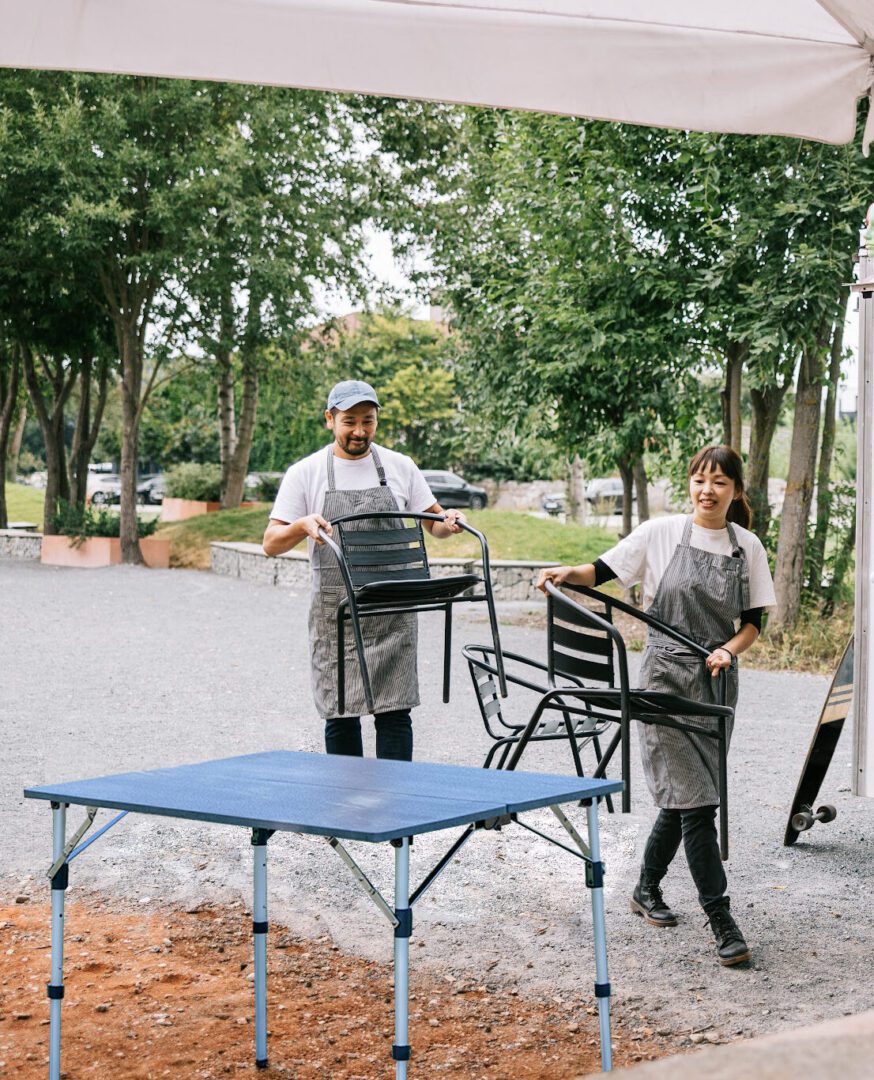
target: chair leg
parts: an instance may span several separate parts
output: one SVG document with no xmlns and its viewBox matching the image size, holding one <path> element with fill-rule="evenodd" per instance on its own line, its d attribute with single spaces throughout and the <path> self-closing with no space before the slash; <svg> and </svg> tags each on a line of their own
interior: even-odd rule
<svg viewBox="0 0 874 1080">
<path fill-rule="evenodd" d="M 351 603 L 349 609 L 349 618 L 351 623 L 362 680 L 366 706 L 369 713 L 374 713 L 374 704 L 371 685 L 366 660 L 363 638 L 357 612 Z M 339 645 L 342 649 L 342 638 Z"/>
<path fill-rule="evenodd" d="M 622 733 L 620 728 L 612 738 L 606 750 L 601 758 L 593 775 L 593 778 L 603 778 L 607 767 L 609 764 L 621 739 Z"/>
<path fill-rule="evenodd" d="M 622 813 L 629 813 L 631 808 L 630 759 L 630 719 L 627 713 L 623 713 L 620 723 L 621 743 L 621 777 L 623 782 L 622 801 Z"/>
<path fill-rule="evenodd" d="M 343 715 L 345 710 L 345 626 L 342 607 L 338 607 L 337 618 L 337 641 L 338 645 L 337 658 L 338 688 L 338 715 Z"/>
<path fill-rule="evenodd" d="M 719 785 L 720 807 L 719 813 L 720 827 L 720 853 L 723 861 L 727 861 L 729 857 L 728 816 L 727 752 L 726 717 L 720 717 L 718 721 L 719 727 L 718 747 L 719 751 Z"/>
<path fill-rule="evenodd" d="M 602 760 L 602 753 L 600 744 L 600 740 L 598 736 L 593 736 L 592 741 L 595 753 L 597 766 L 598 764 L 599 767 Z M 606 805 L 609 813 L 613 813 L 614 811 L 612 796 L 608 794 L 605 798 Z"/>
<path fill-rule="evenodd" d="M 573 732 L 573 726 L 569 714 L 564 711 L 563 718 L 577 775 L 581 777 L 585 776 L 579 751 Z"/>
<path fill-rule="evenodd" d="M 493 642 L 495 663 L 497 671 L 500 695 L 504 698 L 508 698 L 508 690 L 506 678 L 497 617 L 490 583 L 486 582 L 486 599 Z"/>
<path fill-rule="evenodd" d="M 450 664 L 452 635 L 452 605 L 447 603 L 445 607 L 444 634 L 444 662 L 443 685 L 443 702 L 448 703 L 450 699 L 450 676 L 451 668 Z"/>
</svg>

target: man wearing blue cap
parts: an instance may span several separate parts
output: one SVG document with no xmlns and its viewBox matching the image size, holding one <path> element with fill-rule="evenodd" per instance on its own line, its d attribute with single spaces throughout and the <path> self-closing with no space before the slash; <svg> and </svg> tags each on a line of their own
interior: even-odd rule
<svg viewBox="0 0 874 1080">
<path fill-rule="evenodd" d="M 445 513 L 446 521 L 423 523 L 436 538 L 460 532 L 457 522 L 465 519 L 458 510 L 442 510 L 415 463 L 407 456 L 373 444 L 380 406 L 374 387 L 357 379 L 337 383 L 328 394 L 325 423 L 335 436 L 332 444 L 291 465 L 283 478 L 262 543 L 267 555 L 280 555 L 307 538 L 312 566 L 312 592 L 309 619 L 312 685 L 316 706 L 325 723 L 326 752 L 362 756 L 360 716 L 366 709 L 357 657 L 347 656 L 345 712 L 339 716 L 338 695 L 336 608 L 345 591 L 336 561 L 317 533 L 320 528 L 331 536 L 330 520 L 348 514 L 383 511 Z M 419 703 L 417 671 L 417 618 L 415 613 L 368 618 L 368 665 L 373 691 L 377 757 L 407 760 L 412 758 L 412 730 L 410 710 Z"/>
</svg>

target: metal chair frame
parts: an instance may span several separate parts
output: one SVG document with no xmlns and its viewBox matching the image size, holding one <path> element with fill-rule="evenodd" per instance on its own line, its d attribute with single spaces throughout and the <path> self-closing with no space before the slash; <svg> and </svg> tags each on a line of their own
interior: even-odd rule
<svg viewBox="0 0 874 1080">
<path fill-rule="evenodd" d="M 717 704 L 713 705 L 662 692 L 631 688 L 629 679 L 626 647 L 621 634 L 612 623 L 612 609 L 616 608 L 652 627 L 704 659 L 710 651 L 681 632 L 650 615 L 604 593 L 586 586 L 568 585 L 563 587 L 596 599 L 606 607 L 606 618 L 578 603 L 548 581 L 548 677 L 553 684 L 556 673 L 566 678 L 568 670 L 580 678 L 590 677 L 594 666 L 612 667 L 614 649 L 619 678 L 619 686 L 551 689 L 541 698 L 506 767 L 514 769 L 528 743 L 533 740 L 543 711 L 560 697 L 574 698 L 586 703 L 592 718 L 619 724 L 619 729 L 598 764 L 594 777 L 602 777 L 619 744 L 621 748 L 621 770 L 624 787 L 622 799 L 623 812 L 630 811 L 630 721 L 634 719 L 712 738 L 717 742 L 719 751 L 720 847 L 722 859 L 728 859 L 727 723 L 735 711 L 725 704 L 726 682 L 724 671 L 720 671 L 717 683 Z M 717 722 L 717 731 L 673 719 L 677 715 L 713 717 Z M 567 653 L 567 649 L 607 657 L 601 661 L 593 661 Z M 562 609 L 561 619 L 577 629 L 556 625 L 556 608 Z M 598 637 L 583 633 L 585 629 L 597 631 Z"/>
<path fill-rule="evenodd" d="M 486 602 L 488 610 L 498 678 L 502 696 L 507 697 L 507 686 L 491 580 L 488 544 L 484 535 L 465 522 L 457 522 L 462 529 L 476 537 L 480 544 L 483 575 L 468 574 L 439 578 L 431 577 L 422 525 L 423 521 L 445 521 L 444 515 L 396 510 L 344 515 L 332 520 L 339 542 L 320 529 L 319 535 L 336 556 L 346 591 L 337 608 L 338 711 L 345 712 L 345 627 L 347 620 L 351 624 L 367 707 L 372 713 L 374 704 L 360 620 L 372 616 L 443 610 L 444 614 L 444 649 L 443 702 L 449 702 L 453 604 Z M 392 529 L 344 529 L 352 521 L 399 520 L 403 527 Z M 460 595 L 481 583 L 484 587 L 484 594 Z M 403 520 L 414 520 L 413 527 L 403 526 Z"/>
</svg>

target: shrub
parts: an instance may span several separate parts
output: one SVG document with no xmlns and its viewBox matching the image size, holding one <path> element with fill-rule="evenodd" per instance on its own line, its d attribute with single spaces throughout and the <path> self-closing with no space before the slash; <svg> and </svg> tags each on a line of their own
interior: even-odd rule
<svg viewBox="0 0 874 1080">
<path fill-rule="evenodd" d="M 201 501 L 218 501 L 221 496 L 221 466 L 214 464 L 203 464 L 187 463 L 170 468 L 165 475 L 165 497 L 177 498 Z"/>
<path fill-rule="evenodd" d="M 274 502 L 276 498 L 284 474 L 280 473 L 274 474 L 261 474 L 256 490 L 258 500 L 266 502 Z"/>
<path fill-rule="evenodd" d="M 60 501 L 59 509 L 53 520 L 55 531 L 61 535 L 70 536 L 81 542 L 90 537 L 103 537 L 118 538 L 120 534 L 120 515 L 108 509 L 90 506 L 84 507 Z M 156 530 L 159 522 L 157 518 L 147 519 L 137 518 L 137 531 L 140 538 L 152 535 Z"/>
</svg>

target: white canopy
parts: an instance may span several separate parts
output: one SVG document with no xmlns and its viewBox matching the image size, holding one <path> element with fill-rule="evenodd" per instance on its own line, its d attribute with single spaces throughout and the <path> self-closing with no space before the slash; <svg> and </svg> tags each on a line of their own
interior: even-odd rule
<svg viewBox="0 0 874 1080">
<path fill-rule="evenodd" d="M 837 143 L 853 140 L 857 99 L 870 92 L 874 78 L 874 3 L 870 0 L 455 0 L 147 0 L 0 0 L 0 66 L 118 72 L 285 85 L 537 110 L 669 127 L 745 133 L 794 135 Z M 870 119 L 864 142 L 874 139 L 874 119 Z"/>
</svg>

